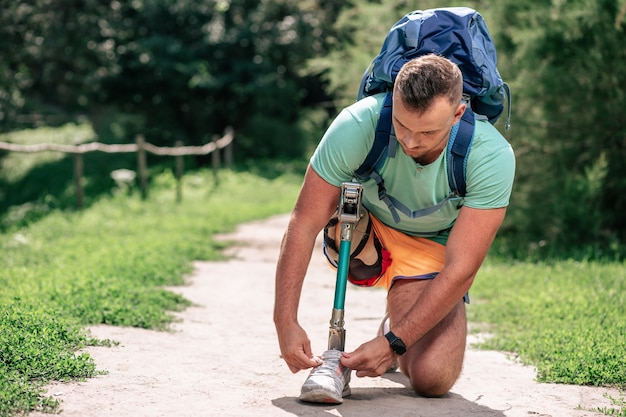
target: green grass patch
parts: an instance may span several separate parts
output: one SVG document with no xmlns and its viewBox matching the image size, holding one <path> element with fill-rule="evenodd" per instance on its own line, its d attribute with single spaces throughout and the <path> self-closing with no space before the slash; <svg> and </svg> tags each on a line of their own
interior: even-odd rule
<svg viewBox="0 0 626 417">
<path fill-rule="evenodd" d="M 143 201 L 137 191 L 132 195 L 114 190 L 82 212 L 52 210 L 44 217 L 25 226 L 0 235 L 0 333 L 0 417 L 4 417 L 31 410 L 57 411 L 59 405 L 54 399 L 43 396 L 41 387 L 48 381 L 87 378 L 98 372 L 92 358 L 79 349 L 102 341 L 91 340 L 83 331 L 85 325 L 105 324 L 164 329 L 175 319 L 171 313 L 188 307 L 188 301 L 164 287 L 183 284 L 185 275 L 191 272 L 192 260 L 218 260 L 224 244 L 213 240 L 214 233 L 231 231 L 238 223 L 290 211 L 301 182 L 301 175 L 284 175 L 269 179 L 247 173 L 220 171 L 218 181 L 210 170 L 190 173 L 183 178 L 183 202 L 176 203 L 176 181 L 167 169 L 152 179 L 149 198 Z"/>
<path fill-rule="evenodd" d="M 470 320 L 480 323 L 488 323 L 489 327 L 483 329 L 495 334 L 483 344 L 483 348 L 515 352 L 523 362 L 537 367 L 538 381 L 585 385 L 626 387 L 626 265 L 622 263 L 559 261 L 548 263 L 508 263 L 492 261 L 483 267 L 472 289 L 472 295 L 477 305 L 470 307 Z"/>
<path fill-rule="evenodd" d="M 58 400 L 40 395 L 43 391 L 40 387 L 45 381 L 52 380 L 80 379 L 97 375 L 96 366 L 87 353 L 76 354 L 76 350 L 96 342 L 86 336 L 75 323 L 44 308 L 20 302 L 3 302 L 0 306 L 0 416 L 6 416 L 26 410 L 54 411 L 58 405 Z"/>
<path fill-rule="evenodd" d="M 613 406 L 605 407 L 595 407 L 592 411 L 600 412 L 609 416 L 622 417 L 626 417 L 626 400 L 621 392 L 619 397 L 615 397 L 605 394 L 605 398 L 608 398 Z"/>
</svg>

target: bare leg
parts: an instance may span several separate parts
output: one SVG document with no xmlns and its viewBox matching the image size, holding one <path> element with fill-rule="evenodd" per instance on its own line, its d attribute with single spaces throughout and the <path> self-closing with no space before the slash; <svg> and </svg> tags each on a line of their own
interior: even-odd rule
<svg viewBox="0 0 626 417">
<path fill-rule="evenodd" d="M 451 388 L 459 377 L 462 367 L 466 343 L 467 327 L 464 301 L 460 299 L 458 303 L 450 313 L 419 341 L 409 348 L 399 361 L 401 371 L 409 377 L 413 389 L 420 395 L 428 397 L 437 397 L 446 394 Z M 388 308 L 391 325 L 406 314 L 419 296 L 427 281 L 409 280 L 396 282 L 389 291 L 388 298 Z"/>
</svg>

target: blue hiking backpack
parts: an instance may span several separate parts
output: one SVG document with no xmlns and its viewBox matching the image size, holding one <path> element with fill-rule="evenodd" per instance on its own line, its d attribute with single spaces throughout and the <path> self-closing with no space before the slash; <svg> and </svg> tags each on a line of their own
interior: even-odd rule
<svg viewBox="0 0 626 417">
<path fill-rule="evenodd" d="M 487 120 L 494 124 L 503 112 L 506 95 L 508 111 L 506 129 L 510 127 L 510 91 L 508 85 L 501 78 L 496 66 L 497 60 L 495 47 L 483 18 L 476 10 L 464 7 L 454 7 L 414 11 L 407 14 L 390 28 L 379 53 L 365 72 L 362 78 L 357 99 L 383 92 L 387 92 L 376 129 L 374 144 L 363 163 L 354 174 L 360 180 L 374 179 L 378 186 L 379 198 L 387 204 L 396 222 L 400 221 L 397 209 L 412 218 L 424 216 L 435 212 L 450 200 L 461 200 L 466 194 L 465 171 L 466 163 L 473 139 L 475 120 Z M 459 123 L 452 128 L 446 152 L 448 177 L 451 193 L 441 202 L 434 206 L 415 211 L 410 210 L 396 199 L 386 193 L 383 180 L 378 173 L 387 157 L 395 157 L 396 140 L 392 125 L 392 95 L 393 83 L 401 67 L 411 59 L 433 53 L 447 58 L 458 65 L 463 75 L 463 87 L 464 99 L 468 105 Z"/>
</svg>

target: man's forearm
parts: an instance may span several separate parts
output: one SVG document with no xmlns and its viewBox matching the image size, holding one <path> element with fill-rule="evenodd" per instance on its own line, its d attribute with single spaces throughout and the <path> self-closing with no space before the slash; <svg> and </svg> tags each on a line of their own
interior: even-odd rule
<svg viewBox="0 0 626 417">
<path fill-rule="evenodd" d="M 405 343 L 410 346 L 418 341 L 450 313 L 467 292 L 471 286 L 474 275 L 457 279 L 451 279 L 447 277 L 444 269 L 434 280 L 424 282 L 424 287 L 405 316 L 394 326 L 393 330 L 395 334 L 402 338 Z"/>
<path fill-rule="evenodd" d="M 311 256 L 314 245 L 314 240 L 310 245 L 295 236 L 296 232 L 289 228 L 283 240 L 277 265 L 275 286 L 274 322 L 279 325 L 297 321 L 297 314 L 303 283 Z"/>
</svg>

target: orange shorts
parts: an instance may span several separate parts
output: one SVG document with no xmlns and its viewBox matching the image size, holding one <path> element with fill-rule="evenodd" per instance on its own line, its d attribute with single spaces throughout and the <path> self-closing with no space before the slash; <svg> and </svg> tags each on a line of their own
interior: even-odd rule
<svg viewBox="0 0 626 417">
<path fill-rule="evenodd" d="M 379 279 L 374 286 L 389 289 L 396 280 L 407 279 L 434 279 L 443 268 L 445 259 L 445 246 L 426 238 L 408 235 L 383 224 L 374 216 L 370 214 L 374 231 L 383 246 L 389 253 L 391 260 L 390 264 L 382 273 Z"/>
<path fill-rule="evenodd" d="M 360 246 L 364 245 L 361 250 L 351 254 L 350 269 L 348 276 L 349 281 L 358 286 L 390 288 L 396 280 L 405 279 L 434 279 L 443 268 L 445 257 L 445 246 L 428 239 L 421 237 L 411 236 L 385 225 L 369 212 L 368 214 L 373 232 L 374 238 L 368 237 L 362 233 L 361 241 L 352 243 Z M 324 252 L 332 268 L 337 269 L 338 255 L 336 245 L 337 236 L 325 236 L 324 245 Z M 354 261 L 352 256 L 361 256 L 361 261 Z M 371 264 L 376 256 L 378 252 L 378 262 Z M 339 229 L 338 228 L 328 233 L 335 235 Z M 377 270 L 374 275 L 367 275 Z"/>
</svg>

